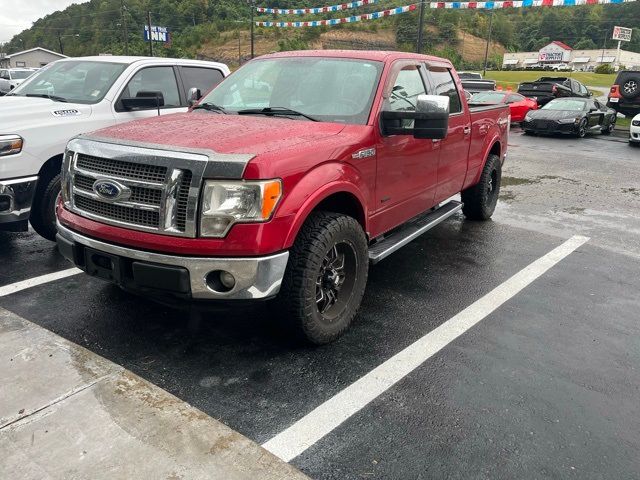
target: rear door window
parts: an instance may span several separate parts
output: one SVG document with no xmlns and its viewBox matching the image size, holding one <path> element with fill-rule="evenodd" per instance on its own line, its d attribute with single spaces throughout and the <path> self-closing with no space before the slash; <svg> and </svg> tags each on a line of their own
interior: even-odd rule
<svg viewBox="0 0 640 480">
<path fill-rule="evenodd" d="M 198 88 L 203 96 L 204 95 L 223 80 L 224 76 L 220 70 L 213 68 L 194 67 L 188 66 L 181 67 L 181 72 L 183 80 L 185 97 L 191 88 Z"/>
<path fill-rule="evenodd" d="M 450 113 L 453 114 L 458 113 L 462 111 L 462 105 L 458 91 L 453 77 L 448 69 L 437 67 L 430 67 L 429 71 L 435 94 L 438 95 L 448 96 L 450 99 Z"/>
</svg>

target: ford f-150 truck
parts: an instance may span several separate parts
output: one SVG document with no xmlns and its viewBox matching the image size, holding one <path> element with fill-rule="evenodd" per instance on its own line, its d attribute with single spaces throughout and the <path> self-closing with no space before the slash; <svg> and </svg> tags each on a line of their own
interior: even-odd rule
<svg viewBox="0 0 640 480">
<path fill-rule="evenodd" d="M 163 58 L 101 56 L 63 59 L 48 65 L 31 76 L 7 95 L 0 98 L 0 230 L 25 231 L 29 222 L 39 234 L 51 240 L 56 240 L 55 203 L 60 190 L 60 173 L 63 154 L 68 141 L 76 135 L 123 122 L 170 113 L 187 112 L 191 97 L 197 97 L 199 91 L 204 94 L 230 73 L 228 67 L 221 63 Z"/>
<path fill-rule="evenodd" d="M 459 78 L 448 60 L 410 53 L 350 51 L 311 51 L 272 54 L 250 61 L 216 87 L 188 113 L 143 120 L 81 136 L 68 143 L 63 164 L 62 195 L 58 205 L 58 246 L 63 255 L 90 275 L 116 283 L 124 289 L 158 298 L 185 301 L 274 299 L 279 318 L 312 343 L 324 344 L 340 336 L 353 320 L 364 293 L 370 263 L 375 263 L 460 210 L 470 219 L 485 220 L 493 214 L 499 195 L 502 165 L 506 155 L 510 119 L 507 105 L 467 106 Z M 461 192 L 461 203 L 450 198 Z"/>
</svg>

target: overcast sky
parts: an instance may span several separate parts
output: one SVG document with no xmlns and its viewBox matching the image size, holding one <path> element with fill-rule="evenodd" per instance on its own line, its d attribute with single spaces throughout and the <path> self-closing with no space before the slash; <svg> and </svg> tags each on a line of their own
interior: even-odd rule
<svg viewBox="0 0 640 480">
<path fill-rule="evenodd" d="M 71 4 L 85 2 L 88 0 L 0 0 L 0 43 L 8 41 L 16 34 L 32 26 L 32 23 L 44 16 L 53 12 L 64 9 Z"/>
</svg>

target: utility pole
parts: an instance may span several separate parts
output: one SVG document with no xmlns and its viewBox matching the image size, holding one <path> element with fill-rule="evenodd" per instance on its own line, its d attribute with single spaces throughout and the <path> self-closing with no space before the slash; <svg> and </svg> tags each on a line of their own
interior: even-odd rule
<svg viewBox="0 0 640 480">
<path fill-rule="evenodd" d="M 605 62 L 604 61 L 605 56 L 606 42 L 608 34 L 608 30 L 605 30 L 605 32 L 603 42 L 603 48 L 602 52 L 601 61 L 602 66 Z"/>
<path fill-rule="evenodd" d="M 147 13 L 148 27 L 149 47 L 149 53 L 152 58 L 153 56 L 153 48 L 151 20 L 151 13 L 149 10 Z"/>
<path fill-rule="evenodd" d="M 250 43 L 251 47 L 250 48 L 251 52 L 250 55 L 252 59 L 253 59 L 255 55 L 254 46 L 254 28 L 255 24 L 254 20 L 255 8 L 255 0 L 247 0 L 247 1 L 250 6 L 251 13 L 250 14 Z"/>
<path fill-rule="evenodd" d="M 417 36 L 416 53 L 422 53 L 423 35 L 424 24 L 425 6 L 425 0 L 420 0 L 420 7 L 419 20 Z"/>
<path fill-rule="evenodd" d="M 240 31 L 238 28 L 237 32 L 238 38 L 238 66 L 241 66 L 241 42 Z"/>
<path fill-rule="evenodd" d="M 492 30 L 493 10 L 491 10 L 489 20 L 488 36 L 485 51 L 484 65 L 483 72 L 483 78 L 486 74 L 488 59 L 488 55 L 489 47 L 491 40 Z"/>
<path fill-rule="evenodd" d="M 64 54 L 63 45 L 61 35 L 59 31 L 58 32 L 57 36 L 58 36 L 59 45 L 60 53 L 63 54 Z"/>
<path fill-rule="evenodd" d="M 121 0 L 121 11 L 123 27 L 124 31 L 125 53 L 125 55 L 129 55 L 128 37 L 128 31 L 126 17 L 126 7 L 124 1 L 125 0 Z"/>
</svg>

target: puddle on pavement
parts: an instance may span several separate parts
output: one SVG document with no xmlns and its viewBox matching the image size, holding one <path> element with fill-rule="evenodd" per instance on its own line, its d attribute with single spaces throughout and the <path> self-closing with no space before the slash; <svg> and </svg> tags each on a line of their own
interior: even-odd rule
<svg viewBox="0 0 640 480">
<path fill-rule="evenodd" d="M 503 176 L 501 179 L 501 186 L 503 187 L 523 185 L 530 184 L 539 183 L 541 180 L 533 179 L 528 179 L 516 177 Z"/>
</svg>

